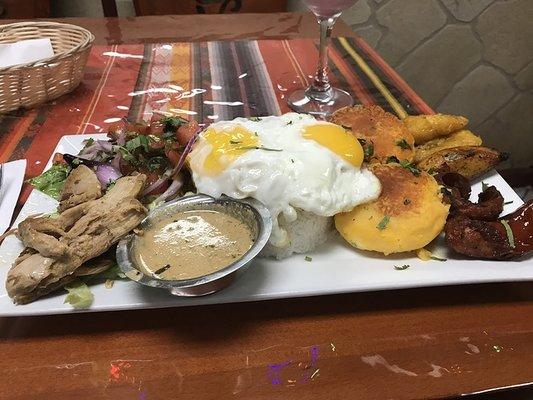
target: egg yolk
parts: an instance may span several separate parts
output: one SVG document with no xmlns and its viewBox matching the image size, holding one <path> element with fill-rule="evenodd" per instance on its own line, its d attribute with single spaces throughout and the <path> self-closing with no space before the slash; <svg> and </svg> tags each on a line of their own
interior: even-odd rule
<svg viewBox="0 0 533 400">
<path fill-rule="evenodd" d="M 341 157 L 346 161 L 356 167 L 361 167 L 364 157 L 364 152 L 362 147 L 356 137 L 340 126 L 333 124 L 326 123 L 322 124 L 310 125 L 304 128 L 303 138 L 313 140 Z"/>
<path fill-rule="evenodd" d="M 239 125 L 235 125 L 223 130 L 217 130 L 209 128 L 202 134 L 202 138 L 211 146 L 211 151 L 204 160 L 204 171 L 210 175 L 217 175 L 223 172 L 229 165 L 246 152 L 258 147 L 259 141 L 256 134 Z"/>
</svg>

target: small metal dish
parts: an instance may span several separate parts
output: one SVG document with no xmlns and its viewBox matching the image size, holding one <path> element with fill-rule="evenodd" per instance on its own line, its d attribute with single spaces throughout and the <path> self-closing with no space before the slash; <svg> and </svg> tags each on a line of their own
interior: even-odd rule
<svg viewBox="0 0 533 400">
<path fill-rule="evenodd" d="M 226 287 L 248 268 L 252 260 L 262 249 L 269 239 L 272 227 L 272 221 L 268 209 L 261 203 L 252 199 L 238 200 L 224 196 L 218 199 L 205 195 L 200 194 L 181 198 L 167 203 L 151 211 L 139 226 L 141 230 L 150 226 L 154 219 L 182 211 L 197 210 L 214 210 L 227 213 L 247 224 L 254 236 L 255 240 L 252 246 L 243 256 L 224 268 L 213 273 L 196 278 L 184 280 L 163 280 L 135 265 L 135 260 L 131 253 L 138 235 L 131 234 L 121 240 L 118 245 L 116 254 L 119 267 L 127 277 L 140 284 L 168 290 L 172 295 L 192 297 L 207 295 L 218 291 Z"/>
</svg>

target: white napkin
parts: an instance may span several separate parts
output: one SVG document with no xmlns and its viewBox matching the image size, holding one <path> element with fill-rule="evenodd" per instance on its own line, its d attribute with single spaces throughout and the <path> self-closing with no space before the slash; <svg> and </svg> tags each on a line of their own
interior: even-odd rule
<svg viewBox="0 0 533 400">
<path fill-rule="evenodd" d="M 25 174 L 26 166 L 26 160 L 23 159 L 3 164 L 2 182 L 0 188 L 0 235 L 4 233 L 10 226 L 13 213 L 15 207 L 20 193 Z"/>
<path fill-rule="evenodd" d="M 45 38 L 41 39 L 31 39 L 9 44 L 0 44 L 0 68 L 26 63 L 38 61 L 47 58 L 52 57 L 54 54 L 51 42 L 49 38 Z"/>
</svg>

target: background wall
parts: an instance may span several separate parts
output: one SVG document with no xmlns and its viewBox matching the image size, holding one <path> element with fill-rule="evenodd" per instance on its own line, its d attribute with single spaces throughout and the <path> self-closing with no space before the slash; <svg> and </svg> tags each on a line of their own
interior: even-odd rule
<svg viewBox="0 0 533 400">
<path fill-rule="evenodd" d="M 486 144 L 495 146 L 512 154 L 511 160 L 501 167 L 528 167 L 533 165 L 533 0 L 359 0 L 354 7 L 344 13 L 343 19 L 375 48 L 436 111 L 460 114 L 470 117 L 471 129 L 483 136 Z M 59 16 L 103 16 L 99 0 L 53 0 L 54 13 Z M 116 0 L 120 16 L 135 15 L 131 0 Z M 289 0 L 289 10 L 306 10 L 299 0 Z"/>
<path fill-rule="evenodd" d="M 361 36 L 368 41 L 433 108 L 441 112 L 462 114 L 470 119 L 472 129 L 483 136 L 487 143 L 512 153 L 512 157 L 507 166 L 524 167 L 533 165 L 533 0 L 361 0 L 343 15 L 343 19 Z M 291 9 L 304 9 L 300 2 L 292 0 Z"/>
</svg>

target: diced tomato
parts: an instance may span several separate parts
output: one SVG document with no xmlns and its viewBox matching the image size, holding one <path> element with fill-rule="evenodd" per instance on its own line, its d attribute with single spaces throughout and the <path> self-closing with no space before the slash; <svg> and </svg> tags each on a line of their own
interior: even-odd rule
<svg viewBox="0 0 533 400">
<path fill-rule="evenodd" d="M 117 140 L 119 136 L 123 131 L 124 133 L 124 124 L 113 124 L 108 128 L 108 132 L 107 135 L 110 139 L 115 140 Z"/>
<path fill-rule="evenodd" d="M 66 164 L 66 161 L 64 159 L 63 154 L 59 153 L 55 153 L 53 159 L 53 164 Z"/>
<path fill-rule="evenodd" d="M 154 121 L 150 123 L 150 133 L 151 135 L 160 136 L 164 133 L 165 124 L 160 120 L 156 121 Z"/>
<path fill-rule="evenodd" d="M 167 151 L 166 150 L 166 155 L 172 165 L 176 166 L 178 163 L 181 156 L 181 155 L 178 151 L 171 149 Z"/>
<path fill-rule="evenodd" d="M 160 177 L 158 173 L 156 172 L 151 172 L 144 170 L 143 169 L 142 173 L 146 174 L 147 178 L 146 186 L 144 187 L 147 187 L 156 182 Z M 169 186 L 169 181 L 167 180 L 166 182 L 162 184 L 159 188 L 151 192 L 150 191 L 150 195 L 155 195 L 164 193 L 164 192 Z"/>
<path fill-rule="evenodd" d="M 188 123 L 181 126 L 178 129 L 176 136 L 177 141 L 183 146 L 186 145 L 193 135 L 198 131 L 199 127 L 198 122 L 197 124 L 196 120 L 192 120 L 188 122 Z"/>
<path fill-rule="evenodd" d="M 162 140 L 157 140 L 157 137 L 155 141 L 153 137 L 149 137 L 149 146 L 151 150 L 156 150 L 161 149 L 165 147 L 165 141 L 161 139 Z"/>
<path fill-rule="evenodd" d="M 143 122 L 135 122 L 137 123 L 128 124 L 127 129 L 128 132 L 135 132 L 139 134 L 140 135 L 149 135 L 150 133 L 150 126 L 147 124 Z"/>
<path fill-rule="evenodd" d="M 122 159 L 120 163 L 120 172 L 124 175 L 129 175 L 135 171 L 136 169 L 130 164 Z"/>
<path fill-rule="evenodd" d="M 161 114 L 157 113 L 153 113 L 150 120 L 150 124 L 155 123 L 153 122 L 158 122 L 166 118 L 165 117 L 165 116 Z"/>
</svg>

